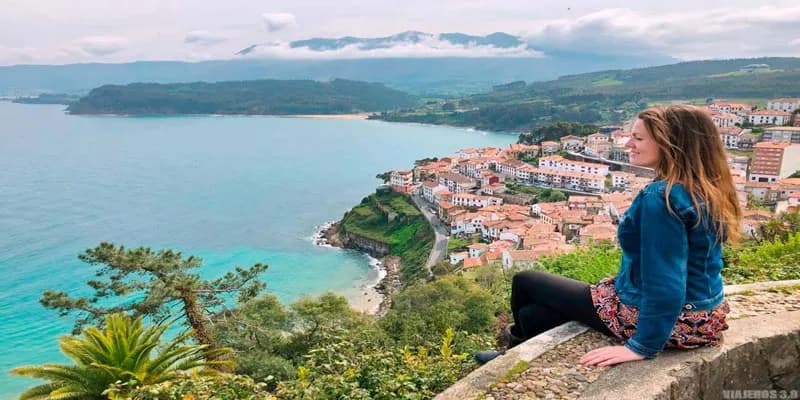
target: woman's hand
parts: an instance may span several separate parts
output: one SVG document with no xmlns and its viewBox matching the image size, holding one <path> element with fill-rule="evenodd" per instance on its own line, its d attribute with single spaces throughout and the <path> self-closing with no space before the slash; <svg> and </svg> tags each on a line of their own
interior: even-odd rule
<svg viewBox="0 0 800 400">
<path fill-rule="evenodd" d="M 625 362 L 643 360 L 645 357 L 634 352 L 624 346 L 618 345 L 620 346 L 608 346 L 595 349 L 585 354 L 580 360 L 581 363 L 587 366 L 591 366 L 595 365 L 600 366 L 608 366 Z"/>
</svg>

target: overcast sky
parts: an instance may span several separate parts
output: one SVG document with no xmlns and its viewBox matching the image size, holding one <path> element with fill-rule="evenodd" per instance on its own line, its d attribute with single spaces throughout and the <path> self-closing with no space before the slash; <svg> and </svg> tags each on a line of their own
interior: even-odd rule
<svg viewBox="0 0 800 400">
<path fill-rule="evenodd" d="M 577 0 L 556 1 L 557 5 L 544 5 L 532 0 L 412 0 L 396 1 L 356 0 L 332 2 L 319 0 L 265 1 L 241 0 L 0 0 L 0 65 L 27 64 L 58 64 L 78 62 L 120 62 L 138 60 L 199 60 L 232 58 L 235 52 L 253 44 L 267 43 L 271 50 L 258 55 L 273 57 L 345 57 L 470 55 L 542 56 L 553 50 L 577 51 L 614 54 L 627 53 L 655 53 L 688 60 L 695 59 L 767 56 L 800 56 L 800 4 L 797 0 L 777 1 L 739 0 L 599 1 Z M 535 49 L 460 48 L 432 41 L 415 46 L 399 45 L 395 48 L 369 52 L 356 49 L 321 54 L 287 47 L 289 41 L 309 38 L 350 36 L 371 37 L 388 36 L 408 29 L 432 33 L 457 32 L 482 35 L 499 31 L 521 36 Z"/>
</svg>

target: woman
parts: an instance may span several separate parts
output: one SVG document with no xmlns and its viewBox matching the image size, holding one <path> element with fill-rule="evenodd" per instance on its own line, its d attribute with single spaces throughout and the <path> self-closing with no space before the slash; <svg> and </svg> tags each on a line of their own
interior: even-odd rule
<svg viewBox="0 0 800 400">
<path fill-rule="evenodd" d="M 640 113 L 632 128 L 632 137 L 626 145 L 630 150 L 631 164 L 655 169 L 656 179 L 638 194 L 619 222 L 618 239 L 623 254 L 619 273 L 591 286 L 578 281 L 540 271 L 526 271 L 513 276 L 511 306 L 515 323 L 506 330 L 511 346 L 570 320 L 576 320 L 606 334 L 625 340 L 624 346 L 607 346 L 590 351 L 579 360 L 585 365 L 605 366 L 655 357 L 664 347 L 685 349 L 718 345 L 723 330 L 728 329 L 724 319 L 730 309 L 723 297 L 722 268 L 722 242 L 738 240 L 741 212 L 722 143 L 717 130 L 707 112 L 697 107 L 680 105 L 651 108 Z M 499 352 L 481 352 L 475 357 L 481 364 L 497 356 Z"/>
</svg>

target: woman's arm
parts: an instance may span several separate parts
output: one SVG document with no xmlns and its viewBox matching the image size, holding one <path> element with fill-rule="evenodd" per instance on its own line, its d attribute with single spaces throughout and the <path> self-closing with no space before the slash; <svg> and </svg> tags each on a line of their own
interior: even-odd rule
<svg viewBox="0 0 800 400">
<path fill-rule="evenodd" d="M 595 349 L 581 357 L 580 362 L 586 365 L 606 366 L 653 357 L 663 348 L 682 309 L 686 288 L 688 252 L 688 238 L 686 228 L 682 220 L 668 211 L 664 197 L 656 193 L 642 193 L 637 218 L 640 222 L 640 258 L 641 300 L 636 333 L 622 346 L 607 346 Z"/>
<path fill-rule="evenodd" d="M 641 299 L 636 333 L 625 343 L 625 347 L 640 355 L 651 358 L 663 349 L 681 312 L 686 292 L 688 249 L 688 236 L 685 224 L 678 216 L 668 212 L 664 195 L 657 193 L 645 193 L 640 200 L 639 216 L 641 237 L 640 250 Z"/>
</svg>

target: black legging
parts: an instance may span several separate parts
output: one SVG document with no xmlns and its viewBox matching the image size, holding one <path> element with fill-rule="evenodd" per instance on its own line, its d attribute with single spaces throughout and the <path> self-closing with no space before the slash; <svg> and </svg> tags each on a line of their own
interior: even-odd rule
<svg viewBox="0 0 800 400">
<path fill-rule="evenodd" d="M 595 311 L 591 296 L 589 285 L 579 281 L 545 272 L 539 271 L 523 271 L 514 276 L 512 282 L 511 306 L 515 323 L 512 333 L 525 339 L 529 338 L 569 321 L 578 321 L 609 336 L 614 336 L 599 317 Z"/>
</svg>

